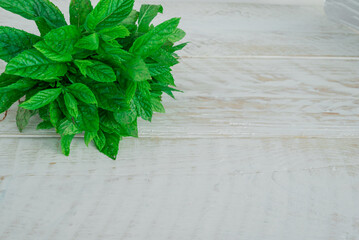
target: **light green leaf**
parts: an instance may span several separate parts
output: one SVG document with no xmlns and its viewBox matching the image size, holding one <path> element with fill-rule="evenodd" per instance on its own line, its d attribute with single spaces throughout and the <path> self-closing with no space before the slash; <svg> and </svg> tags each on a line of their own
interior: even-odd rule
<svg viewBox="0 0 359 240">
<path fill-rule="evenodd" d="M 135 25 L 136 22 L 138 18 L 139 14 L 139 12 L 135 10 L 130 11 L 132 12 L 120 23 L 126 26 L 130 26 Z"/>
<path fill-rule="evenodd" d="M 155 97 L 152 97 L 151 100 L 152 104 L 152 108 L 153 112 L 164 113 L 165 113 L 165 109 L 161 102 L 161 100 Z"/>
<path fill-rule="evenodd" d="M 139 24 L 138 31 L 144 33 L 148 31 L 149 29 L 149 25 L 153 19 L 157 16 L 158 13 L 163 13 L 163 7 L 160 5 L 156 5 L 142 4 L 140 10 L 138 20 L 138 26 Z"/>
<path fill-rule="evenodd" d="M 32 49 L 31 50 L 27 50 L 18 55 L 10 61 L 6 67 L 6 73 L 20 76 L 25 77 L 42 80 L 49 80 L 54 79 L 59 76 L 63 76 L 67 72 L 67 68 L 66 64 L 62 63 L 57 63 L 52 61 L 48 59 L 43 55 L 36 50 Z"/>
<path fill-rule="evenodd" d="M 87 147 L 93 139 L 97 136 L 97 132 L 88 132 L 86 131 L 84 135 L 84 141 L 86 145 Z"/>
<path fill-rule="evenodd" d="M 161 83 L 165 84 L 169 84 L 170 85 L 175 86 L 174 80 L 173 76 L 171 72 L 166 72 L 164 73 L 163 73 L 159 75 L 154 76 L 155 79 Z"/>
<path fill-rule="evenodd" d="M 75 135 L 65 135 L 61 136 L 61 146 L 62 152 L 65 156 L 69 156 L 70 152 L 70 146 L 73 139 Z"/>
<path fill-rule="evenodd" d="M 52 88 L 54 89 L 49 89 L 43 90 L 39 92 L 33 96 L 28 100 L 18 106 L 25 108 L 25 109 L 34 110 L 42 107 L 48 104 L 56 99 L 61 93 L 61 88 Z"/>
<path fill-rule="evenodd" d="M 127 102 L 130 102 L 133 98 L 136 92 L 137 86 L 137 82 L 130 81 L 129 80 L 128 85 L 126 89 L 125 96 Z"/>
<path fill-rule="evenodd" d="M 101 37 L 104 41 L 110 41 L 114 40 L 118 38 L 124 38 L 130 35 L 130 33 L 126 27 L 122 25 L 118 25 L 120 26 L 109 27 L 109 28 L 102 29 L 99 33 Z"/>
<path fill-rule="evenodd" d="M 94 140 L 96 147 L 101 151 L 105 145 L 106 143 L 106 138 L 102 130 L 100 130 L 97 132 L 97 136 L 95 136 L 93 140 Z"/>
<path fill-rule="evenodd" d="M 134 0 L 101 0 L 94 9 L 88 16 L 85 25 L 88 30 L 93 30 L 97 29 L 98 30 L 120 24 L 122 20 L 123 20 L 131 13 L 133 6 Z"/>
<path fill-rule="evenodd" d="M 62 54 L 55 51 L 50 47 L 47 45 L 45 41 L 40 41 L 33 46 L 46 57 L 51 60 L 53 61 L 60 62 L 68 62 L 72 60 L 72 57 L 70 53 L 68 53 Z"/>
<path fill-rule="evenodd" d="M 16 124 L 20 132 L 22 132 L 25 127 L 27 126 L 29 121 L 32 116 L 36 114 L 36 111 L 29 110 L 19 107 L 18 107 L 17 111 L 16 120 Z"/>
<path fill-rule="evenodd" d="M 0 29 L 0 59 L 4 60 L 4 61 L 8 62 L 13 58 L 23 51 L 32 48 L 33 45 L 37 42 L 41 40 L 41 38 L 35 35 L 28 33 L 24 31 L 9 27 L 5 27 L 1 26 Z"/>
<path fill-rule="evenodd" d="M 80 69 L 81 73 L 85 76 L 87 76 L 96 81 L 101 82 L 112 82 L 116 81 L 116 76 L 112 68 L 105 64 L 101 62 L 93 60 L 75 60 L 74 62 L 76 66 Z"/>
<path fill-rule="evenodd" d="M 136 118 L 137 120 L 137 115 L 136 108 L 134 107 L 127 111 L 117 112 L 113 113 L 114 117 L 115 120 L 120 124 L 128 124 L 132 123 Z"/>
<path fill-rule="evenodd" d="M 153 64 L 147 64 L 147 66 L 151 75 L 152 76 L 156 76 L 164 73 L 169 72 L 171 71 L 170 67 L 161 65 L 162 64 L 155 63 L 151 63 Z"/>
<path fill-rule="evenodd" d="M 66 22 L 62 13 L 54 4 L 47 0 L 0 0 L 0 7 L 1 7 L 9 11 L 19 15 L 27 19 L 32 20 L 36 20 L 40 17 L 44 18 L 49 25 L 53 28 L 57 28 L 66 25 Z"/>
<path fill-rule="evenodd" d="M 134 104 L 135 104 L 138 116 L 147 121 L 151 121 L 153 113 L 152 106 L 151 96 L 147 96 L 147 95 L 141 92 L 137 92 L 133 100 L 134 100 Z"/>
<path fill-rule="evenodd" d="M 59 134 L 64 135 L 73 135 L 81 133 L 81 132 L 75 124 L 71 121 L 67 119 L 63 119 L 60 123 L 59 126 L 57 130 Z"/>
<path fill-rule="evenodd" d="M 156 51 L 156 52 L 151 55 L 152 60 L 153 59 L 160 64 L 166 66 L 170 67 L 175 65 L 179 63 L 177 59 L 174 57 L 172 53 L 168 52 L 162 48 L 161 48 Z"/>
<path fill-rule="evenodd" d="M 186 33 L 181 29 L 177 28 L 173 33 L 168 39 L 170 42 L 174 43 L 181 40 L 182 39 L 186 36 Z"/>
<path fill-rule="evenodd" d="M 78 99 L 83 102 L 89 104 L 93 104 L 97 105 L 97 101 L 95 96 L 91 90 L 85 85 L 81 83 L 76 83 L 71 85 L 66 89 L 70 92 Z"/>
<path fill-rule="evenodd" d="M 133 54 L 130 53 L 118 47 L 117 47 L 105 42 L 104 42 L 100 44 L 100 48 L 98 50 L 98 54 L 100 55 L 95 56 L 96 58 L 109 64 L 114 67 L 118 67 L 117 68 L 122 66 L 122 62 L 129 60 L 133 58 Z"/>
<path fill-rule="evenodd" d="M 66 92 L 64 95 L 64 99 L 66 107 L 70 115 L 76 118 L 77 118 L 79 114 L 78 109 L 78 104 L 76 100 L 72 94 Z"/>
<path fill-rule="evenodd" d="M 76 26 L 79 27 L 84 24 L 88 15 L 93 9 L 92 5 L 90 0 L 71 0 L 70 7 L 70 22 L 71 24 Z"/>
<path fill-rule="evenodd" d="M 124 73 L 133 81 L 138 82 L 149 80 L 151 79 L 151 75 L 144 61 L 141 57 L 138 56 L 133 58 L 129 61 L 125 62 L 123 67 L 121 68 Z"/>
<path fill-rule="evenodd" d="M 99 37 L 97 33 L 93 33 L 93 34 L 84 37 L 79 40 L 75 45 L 75 47 L 84 49 L 93 50 L 97 50 L 99 47 Z"/>
<path fill-rule="evenodd" d="M 81 35 L 79 30 L 76 26 L 70 25 L 68 26 L 64 26 L 53 30 L 44 36 L 44 39 L 47 45 L 50 46 L 55 51 L 62 54 L 67 54 L 72 52 L 74 47 L 74 44 L 80 39 Z"/>
<path fill-rule="evenodd" d="M 180 18 L 173 18 L 162 23 L 155 27 L 145 34 L 140 37 L 136 39 L 129 51 L 138 55 L 144 58 L 149 56 L 159 49 L 168 39 L 173 33 L 179 24 Z"/>
</svg>

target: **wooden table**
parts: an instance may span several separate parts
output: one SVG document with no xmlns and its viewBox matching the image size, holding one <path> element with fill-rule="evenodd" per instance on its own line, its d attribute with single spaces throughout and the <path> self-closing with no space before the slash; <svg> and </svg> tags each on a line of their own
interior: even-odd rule
<svg viewBox="0 0 359 240">
<path fill-rule="evenodd" d="M 299 6 L 229 3 L 187 2 L 173 1 L 164 3 L 165 13 L 159 20 L 182 15 L 181 27 L 189 33 L 186 40 L 192 42 L 182 53 L 182 63 L 175 68 L 174 73 L 178 86 L 185 94 L 177 94 L 177 101 L 165 98 L 166 114 L 156 114 L 151 124 L 140 122 L 140 139 L 129 138 L 122 141 L 117 162 L 110 160 L 98 152 L 94 146 L 86 147 L 80 137 L 74 140 L 70 157 L 61 156 L 58 137 L 51 131 L 34 131 L 38 119 L 34 119 L 23 134 L 18 133 L 14 122 L 16 106 L 12 108 L 6 120 L 0 124 L 0 240 L 7 240 L 99 240 L 165 240 L 239 240 L 300 240 L 307 239 L 324 240 L 359 239 L 359 33 L 328 20 L 321 6 Z M 35 24 L 0 10 L 0 25 L 14 26 L 35 33 Z M 56 0 L 62 10 L 66 10 L 69 0 Z"/>
</svg>

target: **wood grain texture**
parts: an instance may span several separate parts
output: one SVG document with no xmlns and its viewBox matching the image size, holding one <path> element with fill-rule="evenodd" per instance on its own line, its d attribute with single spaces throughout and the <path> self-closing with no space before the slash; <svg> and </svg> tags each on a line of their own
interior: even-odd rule
<svg viewBox="0 0 359 240">
<path fill-rule="evenodd" d="M 189 32 L 185 40 L 192 43 L 181 53 L 182 61 L 173 71 L 179 89 L 184 90 L 183 94 L 177 93 L 177 102 L 165 97 L 166 114 L 156 114 L 151 124 L 140 121 L 140 139 L 126 138 L 120 144 L 120 152 L 117 161 L 112 161 L 97 151 L 93 145 L 87 148 L 80 136 L 73 141 L 70 158 L 61 155 L 59 138 L 51 131 L 34 131 L 37 122 L 34 118 L 23 134 L 18 133 L 14 121 L 16 106 L 12 107 L 6 120 L 0 124 L 0 240 L 55 240 L 59 239 L 90 240 L 163 240 L 167 239 L 220 240 L 292 240 L 314 239 L 318 240 L 359 239 L 359 212 L 357 205 L 359 198 L 359 89 L 359 65 L 358 46 L 359 35 L 346 27 L 329 21 L 320 6 L 298 6 L 263 4 L 243 4 L 238 1 L 196 2 L 170 1 L 162 2 L 166 13 L 160 19 L 182 16 L 182 28 Z M 14 26 L 36 33 L 34 24 L 0 10 L 0 25 Z M 55 0 L 62 10 L 67 12 L 68 1 Z M 5 68 L 2 62 L 0 72 Z"/>
<path fill-rule="evenodd" d="M 325 10 L 330 19 L 347 25 L 355 29 L 359 30 L 359 1 L 355 0 L 327 0 L 325 3 Z"/>
<path fill-rule="evenodd" d="M 0 162 L 0 202 L 4 207 L 0 209 L 0 239 L 7 239 L 103 239 L 234 239 L 242 238 L 249 239 L 338 239 L 342 238 L 355 239 L 358 233 L 359 212 L 356 206 L 359 199 L 358 161 L 352 157 L 359 155 L 357 139 L 232 139 L 151 139 L 125 140 L 121 145 L 120 161 L 109 161 L 94 150 L 88 149 L 78 139 L 74 140 L 72 155 L 68 158 L 57 155 L 52 148 L 59 140 L 17 139 L 0 139 L 0 154 L 13 160 Z"/>
</svg>

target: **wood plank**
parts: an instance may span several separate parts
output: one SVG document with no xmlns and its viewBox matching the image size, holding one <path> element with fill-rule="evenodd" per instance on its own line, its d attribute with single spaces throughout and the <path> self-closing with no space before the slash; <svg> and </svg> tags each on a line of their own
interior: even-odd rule
<svg viewBox="0 0 359 240">
<path fill-rule="evenodd" d="M 166 96 L 164 104 L 167 110 L 167 114 L 156 114 L 152 123 L 140 122 L 139 127 L 141 137 L 181 138 L 234 137 L 271 137 L 275 136 L 336 137 L 359 137 L 359 84 L 357 80 L 359 73 L 359 61 L 350 60 L 346 61 L 341 60 L 273 59 L 200 59 L 184 58 L 182 63 L 176 67 L 174 73 L 179 89 L 184 90 L 184 94 L 178 93 L 176 102 Z M 45 130 L 39 131 L 35 130 L 38 119 L 34 118 L 23 134 L 18 133 L 15 122 L 16 105 L 10 111 L 6 120 L 0 123 L 0 137 L 16 136 L 20 137 L 47 136 L 55 136 L 54 131 Z"/>
<path fill-rule="evenodd" d="M 232 139 L 210 139 L 152 139 L 126 140 L 122 143 L 119 161 L 106 160 L 92 149 L 86 149 L 79 139 L 75 140 L 71 156 L 67 158 L 54 154 L 54 144 L 59 141 L 55 139 L 0 139 L 0 204 L 0 236 L 1 240 L 24 239 L 107 239 L 124 239 L 128 240 L 149 239 L 222 239 L 233 240 L 241 238 L 250 239 L 316 239 L 321 240 L 346 238 L 355 239 L 358 234 L 359 212 L 357 205 L 359 198 L 359 168 L 356 160 L 359 154 L 358 139 Z"/>
<path fill-rule="evenodd" d="M 359 2 L 355 0 L 327 0 L 325 4 L 325 10 L 330 19 L 347 25 L 355 29 L 359 30 Z"/>
<path fill-rule="evenodd" d="M 359 47 L 357 43 L 359 39 L 359 35 L 341 25 L 328 20 L 321 6 L 299 6 L 232 3 L 172 2 L 164 2 L 165 13 L 158 18 L 155 23 L 174 17 L 182 16 L 181 27 L 186 30 L 187 34 L 186 40 L 192 43 L 183 51 L 182 56 L 238 56 L 242 55 L 285 56 L 327 56 L 331 57 L 342 56 L 353 56 L 358 57 Z M 30 32 L 37 33 L 35 25 L 32 21 L 29 21 L 0 9 L 0 25 L 10 25 Z M 68 5 L 69 1 L 55 0 L 68 19 Z M 137 9 L 141 3 L 137 3 Z"/>
</svg>

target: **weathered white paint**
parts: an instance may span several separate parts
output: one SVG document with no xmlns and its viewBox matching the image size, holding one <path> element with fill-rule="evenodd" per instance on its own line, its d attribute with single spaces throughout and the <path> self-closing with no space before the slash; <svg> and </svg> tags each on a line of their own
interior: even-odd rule
<svg viewBox="0 0 359 240">
<path fill-rule="evenodd" d="M 325 5 L 325 9 L 329 18 L 335 21 L 343 23 L 355 29 L 359 30 L 359 1 L 357 0 L 327 0 Z"/>
<path fill-rule="evenodd" d="M 167 114 L 156 114 L 152 124 L 140 122 L 140 139 L 127 138 L 121 142 L 118 160 L 113 162 L 102 155 L 92 146 L 87 149 L 81 138 L 76 138 L 72 144 L 71 157 L 60 155 L 59 137 L 50 137 L 54 133 L 47 131 L 34 131 L 35 121 L 22 135 L 17 132 L 14 120 L 14 105 L 5 121 L 0 123 L 0 240 L 40 240 L 74 239 L 79 240 L 155 240 L 174 239 L 215 240 L 220 239 L 231 240 L 246 239 L 250 240 L 357 239 L 359 235 L 359 166 L 358 162 L 359 152 L 359 83 L 358 34 L 341 25 L 328 21 L 321 7 L 314 7 L 227 3 L 199 3 L 165 2 L 163 19 L 178 15 L 183 16 L 182 26 L 188 33 L 187 40 L 193 42 L 182 54 L 182 64 L 175 67 L 174 72 L 178 85 L 186 93 L 177 95 L 178 101 L 165 99 Z M 35 33 L 34 24 L 0 11 L 0 25 L 12 25 Z M 57 0 L 63 10 L 69 2 Z"/>
</svg>

